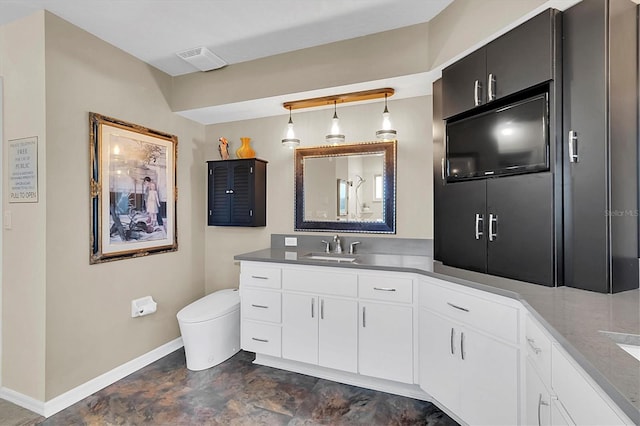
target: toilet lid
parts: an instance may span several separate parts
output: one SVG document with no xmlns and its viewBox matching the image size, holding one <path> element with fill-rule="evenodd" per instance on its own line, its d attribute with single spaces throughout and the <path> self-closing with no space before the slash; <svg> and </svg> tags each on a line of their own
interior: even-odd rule
<svg viewBox="0 0 640 426">
<path fill-rule="evenodd" d="M 206 321 L 222 316 L 239 308 L 240 300 L 237 289 L 227 289 L 214 292 L 200 299 L 195 301 L 182 309 L 177 314 L 177 319 L 182 322 L 191 323 Z"/>
</svg>

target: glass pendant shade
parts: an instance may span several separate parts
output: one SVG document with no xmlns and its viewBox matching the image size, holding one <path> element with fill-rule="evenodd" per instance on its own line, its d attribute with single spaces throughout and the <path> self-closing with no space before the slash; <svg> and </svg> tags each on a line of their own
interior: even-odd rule
<svg viewBox="0 0 640 426">
<path fill-rule="evenodd" d="M 282 139 L 282 145 L 287 148 L 292 149 L 300 144 L 300 140 L 297 138 L 295 136 L 291 114 L 291 107 L 288 108 L 290 113 L 289 120 L 287 126 L 286 135 L 284 139 Z"/>
<path fill-rule="evenodd" d="M 382 128 L 376 132 L 376 138 L 384 140 L 396 139 L 397 134 L 396 130 L 392 129 L 391 121 L 390 118 L 390 114 L 388 110 L 387 103 L 387 96 L 385 93 L 385 107 L 383 113 Z"/>
<path fill-rule="evenodd" d="M 345 136 L 341 133 L 339 125 L 339 119 L 337 115 L 336 102 L 334 100 L 334 114 L 332 119 L 332 123 L 330 133 L 326 135 L 326 139 L 327 143 L 335 145 L 345 142 Z"/>
</svg>

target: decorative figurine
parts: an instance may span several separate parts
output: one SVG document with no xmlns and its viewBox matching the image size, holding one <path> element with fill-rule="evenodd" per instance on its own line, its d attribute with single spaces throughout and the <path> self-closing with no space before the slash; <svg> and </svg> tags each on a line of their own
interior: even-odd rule
<svg viewBox="0 0 640 426">
<path fill-rule="evenodd" d="M 218 149 L 222 160 L 228 160 L 229 158 L 228 146 L 228 142 L 226 138 L 224 137 L 220 137 L 219 140 L 219 145 Z"/>
</svg>

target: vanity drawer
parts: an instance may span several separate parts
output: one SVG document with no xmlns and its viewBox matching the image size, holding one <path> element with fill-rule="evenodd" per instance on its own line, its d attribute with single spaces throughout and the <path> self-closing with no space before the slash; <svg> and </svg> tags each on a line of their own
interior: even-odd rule
<svg viewBox="0 0 640 426">
<path fill-rule="evenodd" d="M 250 286 L 268 288 L 273 288 L 277 289 L 281 288 L 281 268 L 272 264 L 260 262 L 242 262 L 241 267 L 240 282 L 241 286 Z"/>
<path fill-rule="evenodd" d="M 285 268 L 283 271 L 283 289 L 288 290 L 304 292 L 310 292 L 318 294 L 328 294 L 336 296 L 353 297 L 357 297 L 358 285 L 357 287 L 358 278 L 357 274 L 349 271 L 345 272 L 325 267 L 319 267 L 317 268 Z"/>
<path fill-rule="evenodd" d="M 273 291 L 265 291 L 250 289 L 243 289 L 241 292 L 241 312 L 243 319 L 246 318 L 260 321 L 264 321 L 277 323 L 281 323 L 281 293 Z"/>
<path fill-rule="evenodd" d="M 517 308 L 505 305 L 487 298 L 492 294 L 480 293 L 485 297 L 476 296 L 472 291 L 466 292 L 454 290 L 422 280 L 420 280 L 420 306 L 424 307 L 481 330 L 489 333 L 494 336 L 513 343 L 519 344 L 518 337 L 519 312 Z"/>
<path fill-rule="evenodd" d="M 242 349 L 248 351 L 277 357 L 281 357 L 281 327 L 278 325 L 272 325 L 244 320 L 242 322 Z"/>
<path fill-rule="evenodd" d="M 527 313 L 525 323 L 525 339 L 524 343 L 527 356 L 538 371 L 544 384 L 549 388 L 551 387 L 551 341 L 542 330 L 535 320 Z"/>
<path fill-rule="evenodd" d="M 404 303 L 411 303 L 413 299 L 413 280 L 410 278 L 379 274 L 374 275 L 364 274 L 359 274 L 358 281 L 359 298 L 366 299 Z"/>
</svg>

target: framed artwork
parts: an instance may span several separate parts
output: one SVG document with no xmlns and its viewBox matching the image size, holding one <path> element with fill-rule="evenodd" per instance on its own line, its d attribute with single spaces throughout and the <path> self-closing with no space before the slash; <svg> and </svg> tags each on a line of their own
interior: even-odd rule
<svg viewBox="0 0 640 426">
<path fill-rule="evenodd" d="M 91 215 L 90 262 L 92 264 L 174 251 L 178 249 L 176 211 L 177 201 L 176 168 L 178 140 L 175 136 L 95 113 L 89 113 L 91 177 L 90 181 Z"/>
</svg>

